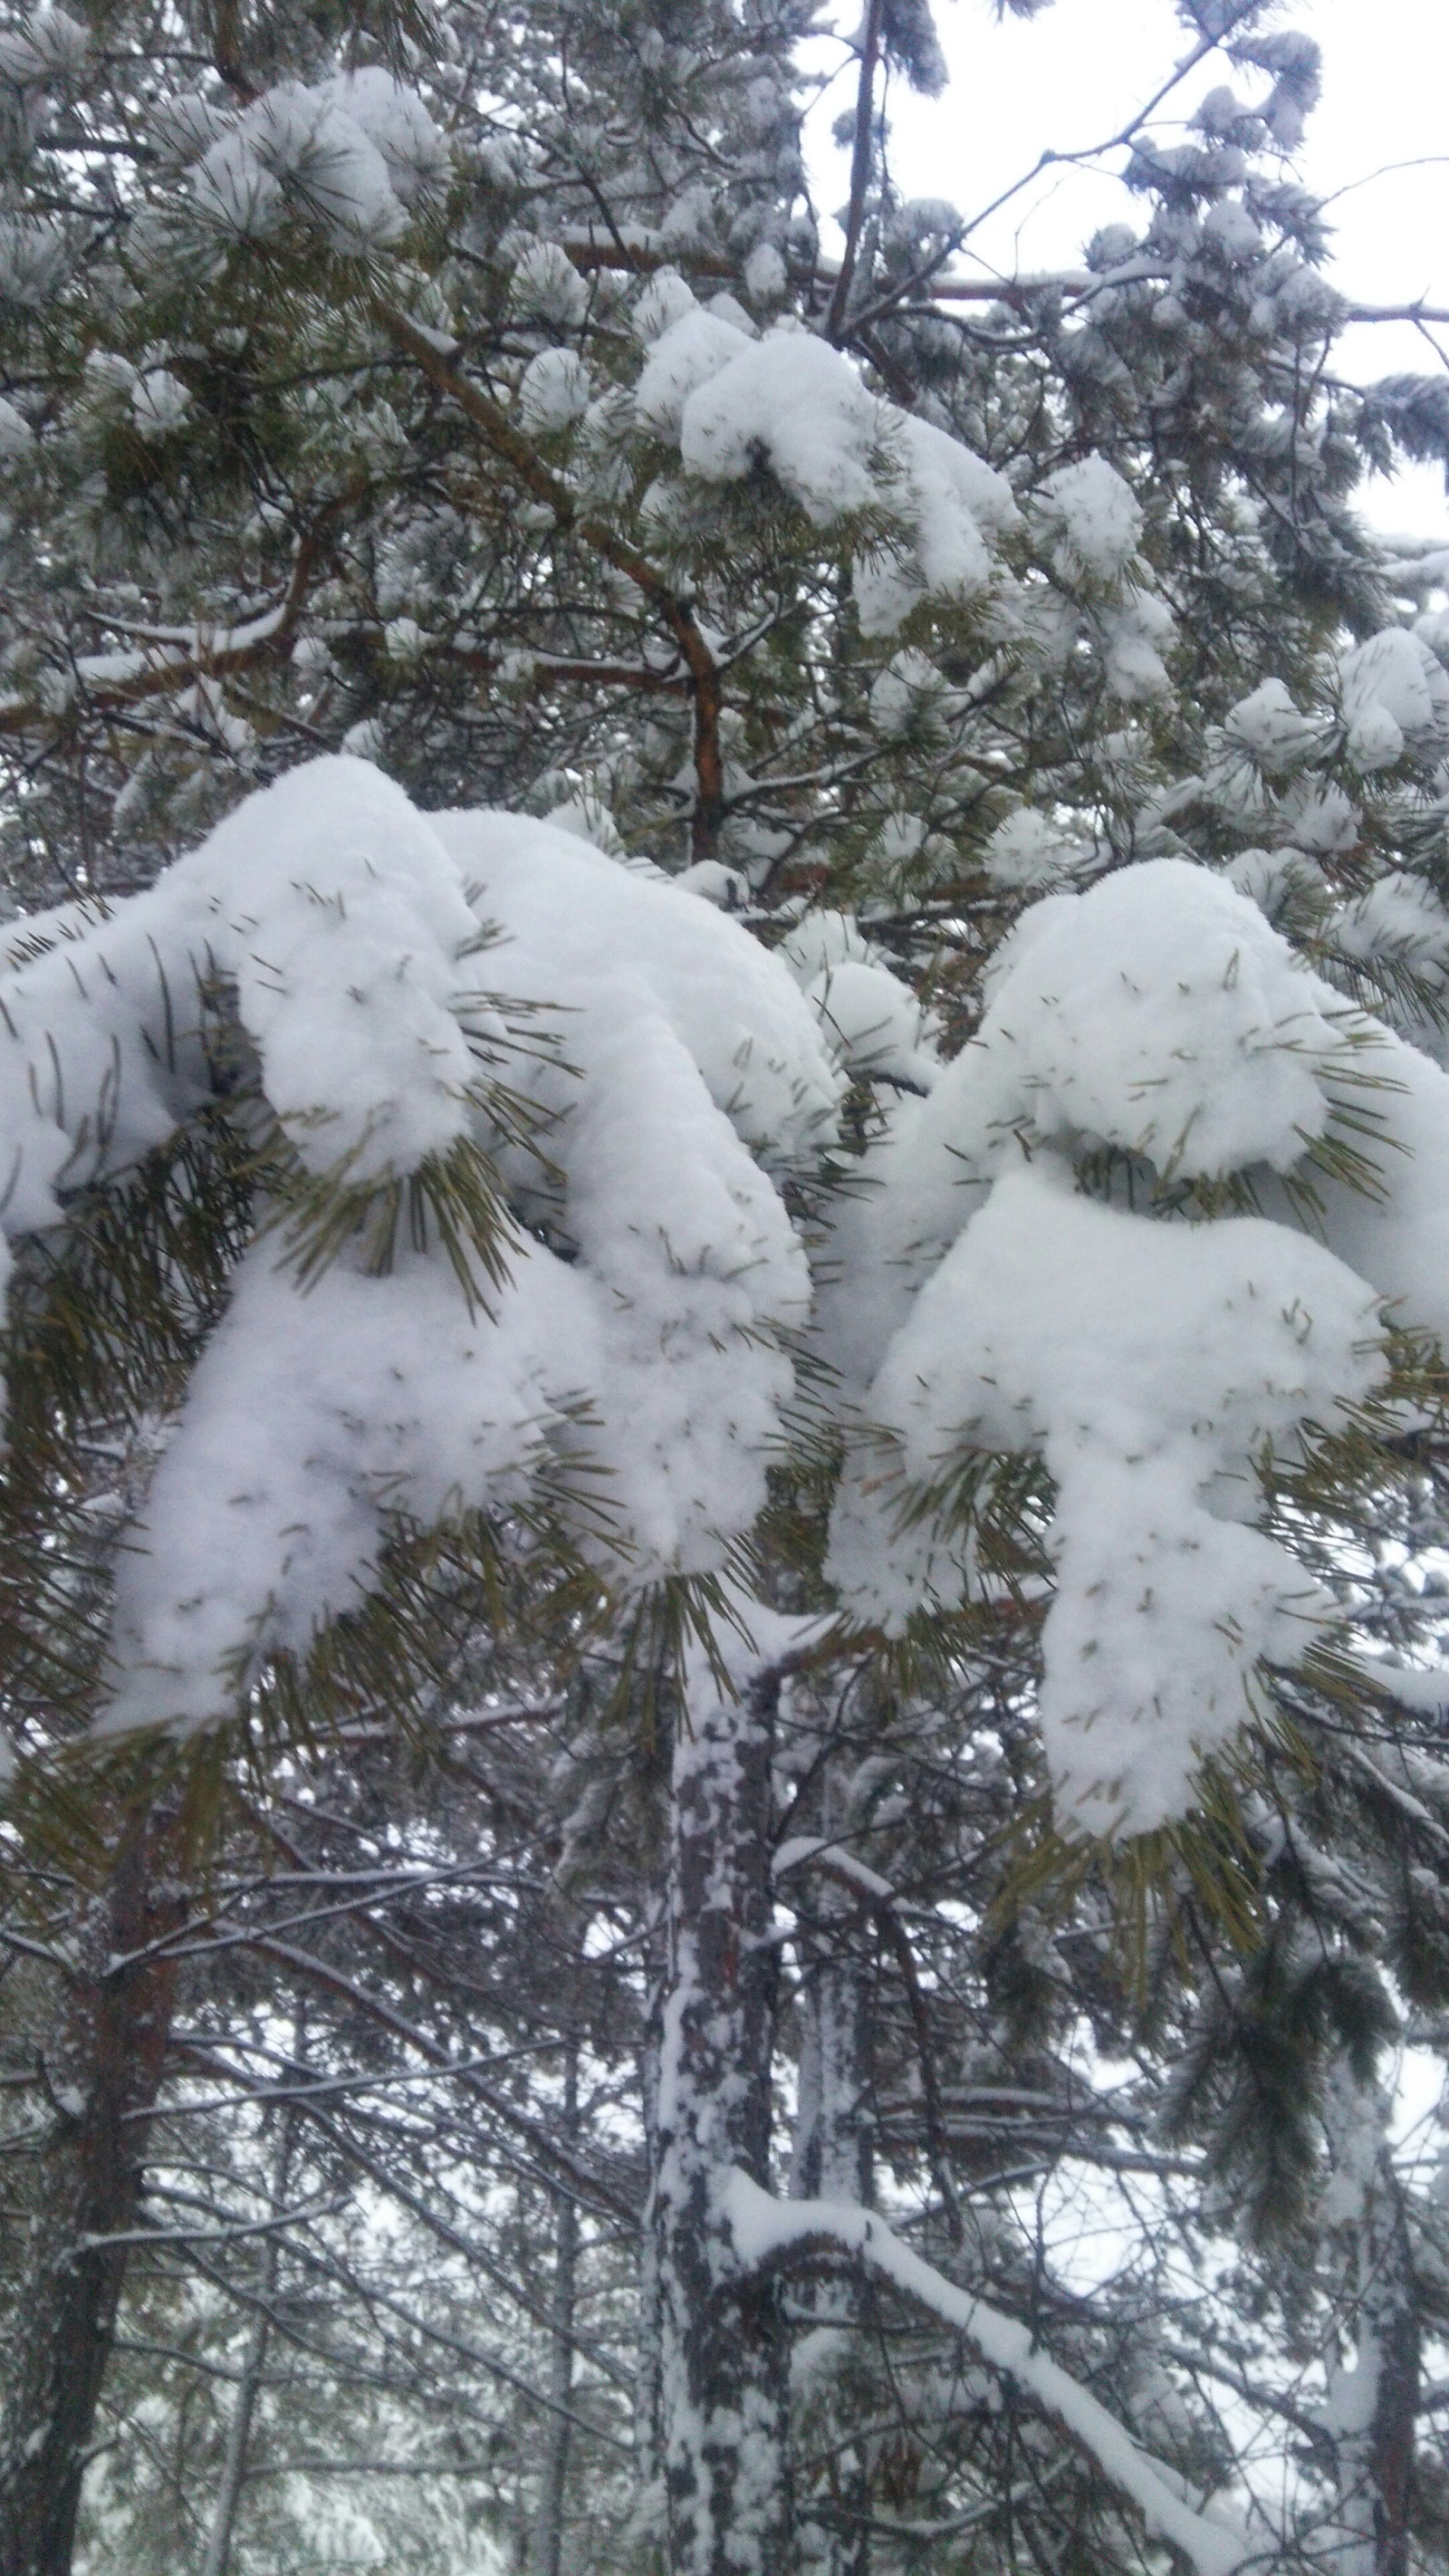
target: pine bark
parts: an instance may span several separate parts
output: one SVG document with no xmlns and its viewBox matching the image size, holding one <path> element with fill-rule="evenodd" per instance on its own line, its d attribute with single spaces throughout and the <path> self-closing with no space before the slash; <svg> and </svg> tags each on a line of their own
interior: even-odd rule
<svg viewBox="0 0 1449 2576">
<path fill-rule="evenodd" d="M 736 2164 L 763 2185 L 769 2181 L 771 2066 L 777 1977 L 771 1931 L 771 1751 L 781 1677 L 776 1669 L 757 1678 L 741 1702 L 708 1705 L 680 1729 L 672 1781 L 668 1975 L 662 2022 L 658 2107 L 658 2160 L 650 2211 L 659 2317 L 659 2433 L 669 2576 L 776 2576 L 789 2562 L 789 2504 L 786 2461 L 787 2351 L 776 2284 L 739 2266 L 722 2213 L 721 2186 Z"/>
<path fill-rule="evenodd" d="M 1352 2366 L 1330 2373 L 1330 2412 L 1335 2428 L 1339 2523 L 1332 2555 L 1345 2576 L 1411 2576 L 1416 2435 L 1422 2395 L 1422 2302 L 1403 2193 L 1386 2140 L 1389 2100 L 1380 2093 L 1366 2112 L 1362 2092 L 1343 2088 L 1359 2126 L 1332 2107 L 1329 2128 L 1337 2133 L 1340 2167 L 1359 2181 L 1361 2202 L 1352 2237 L 1344 2321 L 1356 2351 Z"/>
<path fill-rule="evenodd" d="M 44 2072 L 53 2120 L 43 2150 L 25 2277 L 16 2308 L 0 2445 L 0 2576 L 70 2576 L 80 2499 L 130 2251 L 123 2241 L 141 2219 L 148 2130 L 165 2062 L 173 2000 L 175 1964 L 152 1947 L 179 1919 L 178 1900 L 164 1877 L 166 1835 L 152 1816 L 131 1823 L 120 1843 L 108 1886 L 89 1903 L 54 2047 L 47 2051 Z"/>
<path fill-rule="evenodd" d="M 1368 2457 L 1373 2507 L 1375 2576 L 1410 2576 L 1410 2537 L 1414 2492 L 1415 2439 L 1421 2394 L 1422 2349 L 1421 2307 L 1402 2195 L 1387 2152 L 1381 2158 L 1372 2237 L 1372 2284 L 1368 2298 L 1378 2359 L 1378 2377 L 1368 2439 Z"/>
<path fill-rule="evenodd" d="M 549 2394 L 553 2411 L 548 2426 L 535 2525 L 534 2562 L 538 2576 L 562 2576 L 564 2519 L 572 2425 L 569 2409 L 573 2383 L 577 2264 L 579 2247 L 578 2208 L 572 2196 L 563 2193 L 557 2201 L 550 2348 Z M 570 2039 L 565 2054 L 563 2128 L 570 2147 L 576 2142 L 578 2125 L 578 2050 L 576 2040 Z"/>
<path fill-rule="evenodd" d="M 825 1874 L 811 1890 L 812 1929 L 801 1943 L 806 1972 L 799 2003 L 802 2031 L 795 2142 L 790 2181 L 791 2196 L 870 2206 L 873 2181 L 872 2133 L 868 2112 L 870 2073 L 869 1969 L 859 1934 L 859 1903 Z M 868 2442 L 847 2437 L 855 2409 L 869 2415 L 869 2393 L 856 2386 L 864 2302 L 859 2279 L 843 2274 L 798 2286 L 796 2297 L 839 2340 L 817 2397 L 819 2431 L 825 2435 L 828 2483 L 818 2485 L 807 2508 L 819 2531 L 813 2563 L 821 2576 L 869 2576 L 871 2467 Z M 822 1824 L 827 1838 L 850 1829 L 846 1796 L 831 1778 L 822 1801 Z"/>
</svg>

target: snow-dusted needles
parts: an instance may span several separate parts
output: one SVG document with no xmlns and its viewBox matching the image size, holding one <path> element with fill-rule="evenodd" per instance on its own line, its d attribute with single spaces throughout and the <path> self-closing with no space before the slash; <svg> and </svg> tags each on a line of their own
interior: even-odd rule
<svg viewBox="0 0 1449 2576">
<path fill-rule="evenodd" d="M 948 1064 L 898 978 L 844 916 L 806 913 L 774 956 L 714 904 L 545 823 L 498 814 L 421 815 L 376 769 L 345 757 L 307 765 L 244 802 L 196 852 L 102 919 L 77 910 L 34 921 L 0 993 L 0 1131 L 10 1241 L 63 1229 L 72 1206 L 228 1097 L 274 1155 L 225 1313 L 195 1371 L 118 1576 L 111 1727 L 217 1719 L 278 1650 L 296 1655 L 370 1591 L 389 1534 L 576 1493 L 572 1541 L 623 1584 L 720 1573 L 759 1515 L 795 1391 L 790 1342 L 811 1327 L 811 1279 L 780 1183 L 823 1165 L 849 1064 L 903 1077 L 860 1192 L 839 1203 L 814 1330 L 849 1438 L 828 1566 L 846 1621 L 893 1628 L 974 1597 L 973 1541 L 948 1508 L 954 1462 L 973 1452 L 1039 1454 L 1056 1486 L 1040 1724 L 1063 1816 L 1098 1833 L 1147 1830 L 1186 1810 L 1199 1758 L 1233 1739 L 1262 1661 L 1299 1661 L 1329 1607 L 1283 1540 L 1257 1529 L 1259 1456 L 1363 1402 L 1384 1379 L 1380 1301 L 1425 1327 L 1449 1325 L 1449 1077 L 1310 974 L 1244 893 L 1186 861 L 1153 861 L 1032 905 L 999 958 L 978 1038 Z M 1379 1149 L 1358 1187 L 1332 1149 L 1368 1080 Z M 1073 1156 L 1115 1155 L 1121 1182 L 1096 1203 L 1076 1191 Z M 1193 1194 L 1238 1180 L 1261 1213 L 1206 1216 Z M 460 1154 L 479 1188 L 449 1232 Z"/>
<path fill-rule="evenodd" d="M 0 988 L 0 1108 L 12 1239 L 61 1227 L 79 1192 L 127 1169 L 228 1088 L 242 1041 L 255 1061 L 249 1121 L 271 1127 L 318 1192 L 336 1178 L 345 1217 L 326 1234 L 331 1258 L 297 1264 L 288 1228 L 265 1203 L 221 1322 L 196 1369 L 119 1578 L 115 1636 L 121 1679 L 105 1724 L 214 1719 L 271 1652 L 305 1649 L 320 1626 L 364 1597 L 388 1529 L 525 1506 L 536 1484 L 581 1450 L 592 1473 L 575 1536 L 639 1579 L 708 1570 L 756 1516 L 793 1373 L 779 1337 L 808 1316 L 806 1264 L 773 1179 L 829 1135 L 840 1084 L 815 1017 L 783 968 L 713 908 L 545 824 L 502 815 L 425 816 L 366 763 L 334 758 L 303 768 L 250 799 L 192 856 L 100 921 L 77 912 L 26 925 L 30 956 Z M 487 1157 L 500 1238 L 450 1245 L 429 1205 L 461 1150 Z M 422 1223 L 378 1232 L 368 1213 L 412 1179 Z M 482 972 L 509 998 L 473 993 Z"/>
</svg>

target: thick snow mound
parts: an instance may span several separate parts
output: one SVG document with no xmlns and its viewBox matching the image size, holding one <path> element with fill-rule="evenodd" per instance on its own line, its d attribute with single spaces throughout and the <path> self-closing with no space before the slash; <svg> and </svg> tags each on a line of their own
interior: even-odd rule
<svg viewBox="0 0 1449 2576">
<path fill-rule="evenodd" d="M 262 1241 L 243 1262 L 228 1311 L 195 1372 L 177 1433 L 160 1464 L 137 1544 L 120 1558 L 114 1638 L 123 1677 L 107 1722 L 112 1729 L 161 1717 L 201 1723 L 224 1707 L 231 1674 L 242 1687 L 278 1648 L 304 1652 L 325 1619 L 361 1606 L 388 1531 L 400 1517 L 426 1525 L 467 1509 L 526 1504 L 571 1374 L 581 1390 L 598 1378 L 597 1334 L 587 1289 L 565 1265 L 521 1248 L 493 1314 L 470 1313 L 447 1266 L 411 1255 L 389 1277 L 362 1276 L 345 1259 L 333 1264 L 305 1296 L 277 1266 L 274 1245 Z"/>
<path fill-rule="evenodd" d="M 928 1091 L 939 1071 L 935 1026 L 908 985 L 892 971 L 885 953 L 870 940 L 853 915 L 823 908 L 803 913 L 777 952 L 815 1010 L 832 1056 L 849 1071 Z"/>
<path fill-rule="evenodd" d="M 11 1236 L 58 1221 L 64 1195 L 159 1145 L 211 1088 L 205 1029 L 222 985 L 259 1060 L 263 1092 L 305 1162 L 318 1171 L 345 1161 L 355 1181 L 411 1170 L 467 1131 L 467 1090 L 477 1071 L 460 994 L 478 979 L 467 954 L 480 934 L 455 865 L 400 789 L 366 764 L 340 757 L 306 765 L 254 796 L 150 889 L 98 920 L 73 911 L 47 953 L 0 978 L 0 1117 L 11 1183 L 3 1220 Z"/>
<path fill-rule="evenodd" d="M 222 1713 L 271 1652 L 298 1648 L 373 1587 L 388 1535 L 470 1512 L 522 1509 L 543 1479 L 575 1496 L 576 1534 L 624 1581 L 717 1570 L 758 1513 L 793 1380 L 785 1343 L 809 1312 L 806 1259 L 772 1175 L 811 1159 L 832 1134 L 842 1083 L 816 1016 L 784 966 L 714 907 L 549 825 L 497 813 L 426 817 L 368 763 L 339 757 L 311 763 L 249 799 L 196 851 L 102 921 L 75 908 L 33 924 L 0 988 L 0 1147 L 11 1175 L 5 1242 L 62 1223 L 75 1190 L 134 1164 L 249 1063 L 268 1110 L 321 1185 L 389 1187 L 463 1149 L 489 1154 L 514 1215 L 503 1284 L 470 1301 L 438 1238 L 400 1244 L 385 1277 L 363 1228 L 305 1290 L 265 1230 L 242 1261 L 229 1308 L 194 1376 L 120 1578 L 116 1631 L 120 1678 L 112 1722 L 202 1723 Z M 524 1113 L 499 1121 L 498 1080 Z"/>
<path fill-rule="evenodd" d="M 1032 906 L 1000 953 L 978 1038 L 940 1072 L 926 1097 L 899 1104 L 837 1211 L 819 1296 L 818 1343 L 885 1447 L 867 1440 L 835 1507 L 830 1572 L 850 1613 L 898 1629 L 921 1607 L 968 1598 L 978 1583 L 969 1537 L 924 1503 L 969 1451 L 1037 1451 L 1056 1480 L 1056 1594 L 1045 1625 L 1041 1722 L 1059 1798 L 1092 1830 L 1140 1830 L 1184 1811 L 1195 1763 L 1241 1723 L 1259 1663 L 1298 1661 L 1322 1606 L 1287 1550 L 1246 1524 L 1258 1505 L 1254 1458 L 1362 1397 L 1382 1374 L 1379 1313 L 1449 1338 L 1449 1074 L 1305 969 L 1247 896 L 1208 870 L 1164 859 Z M 1247 1172 L 1262 1216 L 1187 1225 L 1153 1211 L 1151 1181 Z M 1097 1165 L 1104 1144 L 1148 1168 L 1137 1212 L 1074 1193 L 1075 1159 Z M 1347 1144 L 1361 1159 L 1356 1181 L 1313 1149 Z"/>
<path fill-rule="evenodd" d="M 577 1017 L 623 1022 L 645 1006 L 664 1016 L 691 1052 L 714 1100 L 752 1146 L 780 1162 L 813 1150 L 834 1118 L 840 1087 L 812 1016 L 779 963 L 740 925 L 663 877 L 643 876 L 558 826 L 500 812 L 476 811 L 428 818 L 468 885 L 478 918 L 501 925 L 506 941 L 497 968 L 510 991 L 564 1010 L 564 1054 L 575 1058 Z"/>
<path fill-rule="evenodd" d="M 1210 871 L 1174 859 L 1124 868 L 1081 893 L 1050 895 L 1029 908 L 1000 952 L 978 1037 L 938 1073 L 927 1099 L 904 1105 L 861 1167 L 862 1186 L 838 1211 L 821 1311 L 821 1335 L 830 1360 L 858 1388 L 872 1376 L 923 1281 L 960 1232 L 1003 1163 L 1046 1145 L 1070 1153 L 1110 1146 L 1151 1166 L 1160 1178 L 1214 1176 L 1254 1166 L 1291 1172 L 1331 1122 L 1330 1084 L 1364 1058 L 1398 1079 L 1388 1031 L 1359 1046 L 1368 1027 L 1302 966 L 1252 902 Z M 1385 1271 L 1366 1274 L 1393 1296 L 1408 1284 L 1391 1269 L 1387 1211 L 1379 1212 Z M 1407 1186 L 1401 1155 L 1390 1154 L 1394 1185 Z"/>
<path fill-rule="evenodd" d="M 1304 1222 L 1395 1309 L 1397 1321 L 1449 1337 L 1449 1076 L 1415 1046 L 1358 1010 L 1302 964 L 1248 895 L 1212 871 L 1170 858 L 1119 870 L 1082 893 L 1054 895 L 1029 908 L 1000 952 L 978 1037 L 938 1073 L 928 1098 L 903 1104 L 860 1168 L 861 1186 L 838 1208 L 818 1326 L 827 1355 L 856 1389 L 870 1381 L 917 1294 L 1003 1167 L 1045 1147 L 1073 1156 L 1111 1146 L 1165 1181 L 1250 1173 L 1257 1203 L 1295 1232 Z M 1316 1145 L 1345 1145 L 1360 1159 L 1359 1187 L 1313 1156 Z M 1296 1200 L 1281 1191 L 1276 1175 L 1302 1185 Z"/>
<path fill-rule="evenodd" d="M 1324 996 L 1253 904 L 1220 878 L 1185 861 L 1164 858 L 1117 871 L 1081 894 L 1051 897 L 1029 909 L 1001 952 L 978 1050 L 994 1074 L 994 1116 L 1012 1124 L 1021 1118 L 1043 1141 L 1077 1137 L 1103 1142 L 1150 1162 L 1160 1174 L 1213 1175 L 1261 1164 L 1289 1170 L 1328 1123 L 1324 1080 L 1345 1061 L 1343 1030 L 1323 1011 Z"/>
<path fill-rule="evenodd" d="M 1194 1765 L 1241 1724 L 1258 1659 L 1298 1660 L 1320 1604 L 1300 1565 L 1277 1543 L 1242 1523 L 1257 1503 L 1254 1456 L 1365 1395 L 1383 1373 L 1374 1297 L 1343 1263 L 1301 1234 L 1251 1217 L 1189 1226 L 1129 1216 L 1074 1194 L 1070 1172 L 1051 1156 L 1003 1177 L 921 1291 L 870 1392 L 869 1411 L 894 1433 L 905 1476 L 927 1486 L 966 1448 L 1039 1451 L 1056 1483 L 1057 1593 L 1047 1619 L 1040 1720 L 1059 1802 L 1091 1830 L 1146 1830 L 1183 1810 Z M 949 1545 L 896 1534 L 899 1489 L 884 1483 L 876 1473 L 845 1492 L 836 1530 L 833 1572 L 855 1605 L 897 1628 L 930 1596 L 957 1598 L 970 1579 Z"/>
</svg>

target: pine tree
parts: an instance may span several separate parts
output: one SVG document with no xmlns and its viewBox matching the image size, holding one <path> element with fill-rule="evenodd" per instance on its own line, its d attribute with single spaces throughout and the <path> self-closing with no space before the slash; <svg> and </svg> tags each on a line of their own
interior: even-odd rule
<svg viewBox="0 0 1449 2576">
<path fill-rule="evenodd" d="M 1185 0 L 1190 91 L 1188 141 L 1131 132 L 1125 221 L 1060 276 L 979 279 L 957 211 L 904 198 L 892 168 L 886 83 L 945 79 L 929 8 L 870 3 L 856 40 L 843 257 L 823 258 L 801 157 L 795 1 L 288 9 L 94 4 L 4 15 L 4 837 L 15 908 L 0 1057 L 11 1411 L 2 1551 L 16 1847 L 58 1849 L 98 1924 L 147 1851 L 142 1907 L 176 1903 L 177 1865 L 268 1805 L 287 1746 L 463 1709 L 485 1643 L 532 1661 L 568 1710 L 564 1750 L 508 1865 L 522 1940 L 530 1871 L 620 1959 L 584 2029 L 526 1993 L 552 2055 L 518 2120 L 551 2222 L 546 2413 L 562 2425 L 577 2301 L 611 2272 L 546 2141 L 617 2055 L 637 2061 L 621 2118 L 641 2157 L 636 2498 L 620 2561 L 679 2570 L 906 2567 L 937 2542 L 972 2564 L 1374 2567 L 1428 2565 L 1444 2506 L 1412 2440 L 1445 2273 L 1434 2203 L 1392 2154 L 1382 2085 L 1403 2030 L 1439 2037 L 1449 1800 L 1429 1590 L 1442 1512 L 1449 672 L 1435 558 L 1375 546 L 1352 507 L 1361 472 L 1446 446 L 1436 386 L 1342 383 L 1322 215 L 1291 174 L 1318 60 L 1259 0 Z M 0 2506 L 4 2576 L 64 2568 L 123 2282 L 153 2140 L 170 2117 L 164 1999 L 146 1994 L 150 2090 L 113 2101 L 114 1932 L 44 2152 L 126 2125 L 125 2173 L 102 2211 L 66 2185 L 18 2255 Z M 1039 2210 L 1095 2173 L 1134 2254 L 1079 2296 Z M 560 2439 L 512 2500 L 538 2564 L 562 2565 L 570 2455 Z M 1279 2427 L 1288 2483 L 1254 2482 L 1228 2400 Z M 228 2147 L 258 2204 L 286 2198 L 275 2135 Z M 51 2344 L 58 2282 L 89 2300 L 63 2404 Z"/>
</svg>

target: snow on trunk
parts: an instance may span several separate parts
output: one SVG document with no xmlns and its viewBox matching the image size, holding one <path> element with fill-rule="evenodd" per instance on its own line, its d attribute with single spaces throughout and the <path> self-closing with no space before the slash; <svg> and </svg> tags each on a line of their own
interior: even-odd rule
<svg viewBox="0 0 1449 2576">
<path fill-rule="evenodd" d="M 788 2355 L 775 2281 L 737 2262 L 725 2214 L 725 2190 L 736 2165 L 763 2184 L 768 2176 L 776 1953 L 770 1942 L 771 1750 L 781 1676 L 777 1665 L 757 1673 L 733 1702 L 705 1684 L 680 1727 L 671 1788 L 668 1980 L 663 2012 L 657 2115 L 658 2160 L 649 2216 L 658 2289 L 660 2444 L 670 2576 L 770 2576 L 785 2563 L 789 2503 L 784 2445 Z"/>
<path fill-rule="evenodd" d="M 1320 2212 L 1327 2228 L 1341 2232 L 1344 2249 L 1342 2327 L 1352 2344 L 1352 2360 L 1330 2348 L 1322 2426 L 1332 2445 L 1338 2505 L 1324 2557 L 1336 2576 L 1409 2576 L 1415 2442 L 1422 2378 L 1422 2293 L 1415 2271 L 1404 2192 L 1388 2146 L 1392 2103 L 1377 2083 L 1359 2084 L 1341 2059 L 1328 2092 L 1325 2121 L 1334 2169 Z"/>
<path fill-rule="evenodd" d="M 796 1859 L 789 1843 L 776 1850 L 775 1874 L 790 1890 L 798 1870 L 808 1890 L 795 1943 L 801 1983 L 796 2007 L 801 2029 L 796 2115 L 789 2183 L 791 2197 L 869 2205 L 873 2186 L 871 1966 L 862 1892 L 848 1887 L 848 1874 L 811 1866 L 813 1847 L 806 1841 Z M 794 2343 L 790 2394 L 800 2456 L 818 2463 L 809 2489 L 802 2478 L 796 2500 L 799 2522 L 814 2525 L 813 2576 L 868 2576 L 875 2446 L 858 2431 L 873 2413 L 868 2371 L 862 2367 L 866 2290 L 859 2277 L 840 2271 L 795 2286 L 793 2300 L 813 2321 Z M 820 1796 L 822 1851 L 828 1863 L 836 1836 L 848 1837 L 854 1823 L 849 1778 L 838 1758 L 827 1769 Z"/>
</svg>

